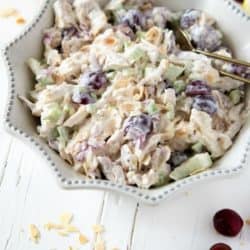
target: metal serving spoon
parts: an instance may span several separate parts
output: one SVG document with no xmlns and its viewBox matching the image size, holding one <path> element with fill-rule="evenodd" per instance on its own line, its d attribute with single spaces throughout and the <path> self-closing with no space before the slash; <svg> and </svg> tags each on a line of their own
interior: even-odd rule
<svg viewBox="0 0 250 250">
<path fill-rule="evenodd" d="M 177 43 L 179 44 L 182 50 L 191 51 L 216 59 L 222 60 L 224 61 L 233 63 L 239 65 L 250 67 L 250 63 L 245 61 L 232 58 L 213 53 L 208 52 L 197 49 L 194 48 L 186 32 L 180 28 L 178 24 L 174 22 L 168 22 L 167 27 L 172 30 L 175 34 Z M 225 71 L 219 70 L 219 73 L 223 76 L 231 77 L 232 78 L 250 84 L 250 79 L 246 79 L 237 75 L 229 73 Z"/>
</svg>

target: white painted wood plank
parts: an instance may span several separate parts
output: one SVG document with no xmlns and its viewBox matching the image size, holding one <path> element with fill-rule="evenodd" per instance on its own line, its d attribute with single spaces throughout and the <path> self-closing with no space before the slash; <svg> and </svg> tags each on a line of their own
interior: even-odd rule
<svg viewBox="0 0 250 250">
<path fill-rule="evenodd" d="M 5 176 L 2 187 L 0 190 L 0 204 L 4 204 L 0 206 L 0 212 L 2 219 L 0 231 L 0 249 L 12 250 L 21 249 L 27 250 L 34 249 L 34 244 L 28 238 L 27 230 L 29 224 L 33 223 L 37 225 L 41 228 L 42 235 L 41 242 L 36 247 L 36 249 L 49 249 L 53 248 L 60 249 L 67 249 L 66 247 L 70 245 L 77 245 L 77 236 L 65 238 L 60 237 L 52 232 L 47 232 L 43 229 L 43 225 L 49 221 L 57 221 L 60 214 L 66 211 L 73 213 L 75 216 L 74 224 L 78 227 L 87 235 L 91 238 L 93 236 L 92 231 L 92 225 L 96 223 L 103 198 L 103 192 L 99 191 L 81 190 L 68 191 L 60 188 L 55 181 L 54 177 L 49 172 L 48 168 L 36 153 L 32 152 L 20 143 L 15 141 L 12 147 L 9 158 Z M 22 147 L 26 153 L 21 152 Z M 22 228 L 25 231 L 22 233 Z M 10 198 L 12 202 L 9 202 Z"/>
<path fill-rule="evenodd" d="M 220 242 L 228 243 L 233 249 L 250 250 L 250 226 L 246 225 L 240 235 L 234 238 L 224 237 L 215 232 L 212 223 L 213 215 L 219 210 L 225 208 L 230 208 L 239 212 L 244 219 L 250 218 L 250 212 L 248 202 L 250 195 L 249 181 L 250 179 L 250 169 L 247 169 L 243 174 L 225 180 L 221 179 L 204 184 L 199 184 L 189 189 L 188 193 L 182 193 L 165 202 L 157 207 L 150 207 L 142 205 L 139 207 L 136 221 L 136 225 L 133 240 L 132 250 L 151 250 L 155 249 L 160 250 L 170 249 L 179 250 L 206 250 L 215 243 Z"/>
<path fill-rule="evenodd" d="M 130 249 L 130 238 L 134 225 L 134 218 L 137 206 L 137 202 L 132 199 L 131 198 L 114 193 L 107 193 L 104 206 L 101 222 L 101 224 L 105 225 L 105 231 L 104 236 L 106 243 L 107 249 L 112 249 L 116 247 L 121 250 Z"/>
</svg>

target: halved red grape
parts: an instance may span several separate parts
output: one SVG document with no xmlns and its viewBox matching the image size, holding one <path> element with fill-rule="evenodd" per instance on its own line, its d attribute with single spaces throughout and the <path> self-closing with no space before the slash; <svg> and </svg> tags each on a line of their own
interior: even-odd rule
<svg viewBox="0 0 250 250">
<path fill-rule="evenodd" d="M 190 28 L 190 33 L 192 40 L 193 44 L 199 49 L 208 51 L 212 52 L 216 50 L 221 46 L 222 42 L 222 36 L 220 32 L 213 27 L 208 25 L 202 25 L 204 26 L 199 25 L 195 25 Z"/>
<path fill-rule="evenodd" d="M 124 131 L 128 138 L 132 140 L 140 140 L 141 143 L 146 140 L 147 135 L 148 135 L 152 132 L 153 128 L 153 121 L 151 116 L 144 114 L 139 115 L 130 117 L 125 121 L 124 126 Z"/>
<path fill-rule="evenodd" d="M 218 211 L 214 216 L 213 221 L 215 229 L 222 235 L 232 237 L 238 235 L 242 228 L 244 223 L 240 215 L 236 212 L 230 209 L 225 209 Z"/>
<path fill-rule="evenodd" d="M 181 17 L 180 22 L 180 24 L 181 28 L 186 29 L 187 29 L 196 23 L 199 19 L 201 15 L 201 11 L 193 9 L 187 9 L 187 11 L 186 9 Z"/>
<path fill-rule="evenodd" d="M 77 88 L 74 92 L 72 98 L 72 102 L 79 104 L 85 105 L 93 103 L 97 102 L 96 101 L 96 99 L 88 93 L 83 91 L 80 90 L 82 89 Z"/>
<path fill-rule="evenodd" d="M 141 11 L 134 9 L 129 9 L 123 17 L 122 16 L 121 24 L 123 24 L 129 27 L 135 32 L 140 29 L 144 27 L 145 25 L 145 17 Z"/>
<path fill-rule="evenodd" d="M 231 67 L 230 73 L 236 74 L 244 78 L 250 79 L 250 68 L 242 65 L 237 65 L 233 64 Z"/>
<path fill-rule="evenodd" d="M 124 24 L 121 24 L 117 26 L 116 29 L 120 31 L 127 36 L 132 40 L 136 38 L 134 37 L 136 37 L 134 32 L 128 25 Z"/>
<path fill-rule="evenodd" d="M 211 93 L 211 88 L 207 85 L 205 81 L 199 80 L 193 80 L 187 85 L 186 90 L 186 95 L 189 96 L 206 95 L 210 95 Z"/>
<path fill-rule="evenodd" d="M 209 249 L 212 250 L 232 250 L 232 248 L 228 245 L 224 243 L 218 243 L 214 245 Z"/>
<path fill-rule="evenodd" d="M 205 96 L 200 95 L 195 97 L 194 98 L 192 106 L 193 108 L 207 113 L 211 115 L 217 112 L 218 106 L 217 108 L 217 104 L 213 96 L 211 95 L 203 95 Z"/>
<path fill-rule="evenodd" d="M 67 37 L 65 38 L 70 38 L 74 36 L 77 36 L 78 34 L 79 33 L 77 28 L 73 26 L 72 27 L 66 28 L 65 27 L 62 31 L 62 36 L 63 38 Z"/>
<path fill-rule="evenodd" d="M 105 86 L 106 85 L 108 81 L 106 76 L 105 73 L 100 70 L 96 70 L 98 71 L 93 71 L 87 72 L 80 76 L 80 85 L 91 90 L 98 90 Z"/>
</svg>

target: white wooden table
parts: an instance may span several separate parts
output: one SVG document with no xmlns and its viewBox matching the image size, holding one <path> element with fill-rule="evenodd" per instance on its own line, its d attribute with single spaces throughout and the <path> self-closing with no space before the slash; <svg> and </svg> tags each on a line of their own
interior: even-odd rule
<svg viewBox="0 0 250 250">
<path fill-rule="evenodd" d="M 245 219 L 250 218 L 250 169 L 245 171 L 241 174 L 225 180 L 221 179 L 202 184 L 198 184 L 180 193 L 171 199 L 156 207 L 150 207 L 140 204 L 129 198 L 112 193 L 102 191 L 80 190 L 69 191 L 63 190 L 58 186 L 45 162 L 29 148 L 5 132 L 1 125 L 0 132 L 0 250 L 48 250 L 52 249 L 65 250 L 71 245 L 77 245 L 75 237 L 61 237 L 54 233 L 49 233 L 41 230 L 42 237 L 39 244 L 32 243 L 28 238 L 28 226 L 31 222 L 42 228 L 43 224 L 50 220 L 55 221 L 62 212 L 67 211 L 74 213 L 74 222 L 90 239 L 90 243 L 78 249 L 92 249 L 93 235 L 91 228 L 93 224 L 99 223 L 104 225 L 106 230 L 104 236 L 108 250 L 115 247 L 121 250 L 131 249 L 136 250 L 208 250 L 211 245 L 217 242 L 226 242 L 235 250 L 250 250 L 250 226 L 246 225 L 240 235 L 235 238 L 226 238 L 217 234 L 213 228 L 212 223 L 213 214 L 218 210 L 227 207 L 237 210 Z M 0 0 L 0 6 L 12 6 L 17 7 L 29 22 L 43 0 L 10 0 L 6 1 Z M 16 25 L 14 19 L 5 20 L 0 19 L 0 47 L 25 27 Z M 0 75 L 1 79 L 0 102 L 0 114 L 2 115 L 6 97 L 7 87 L 7 81 L 4 73 L 2 61 L 0 59 Z"/>
</svg>

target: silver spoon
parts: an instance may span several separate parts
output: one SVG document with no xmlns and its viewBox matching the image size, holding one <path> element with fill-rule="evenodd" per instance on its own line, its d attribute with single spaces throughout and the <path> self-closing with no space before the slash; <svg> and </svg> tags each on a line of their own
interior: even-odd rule
<svg viewBox="0 0 250 250">
<path fill-rule="evenodd" d="M 175 34 L 177 43 L 179 44 L 182 50 L 186 50 L 205 55 L 212 58 L 221 60 L 239 65 L 250 67 L 250 63 L 245 61 L 232 58 L 213 53 L 208 52 L 197 49 L 194 48 L 186 32 L 179 27 L 179 25 L 174 22 L 168 22 L 168 28 L 170 28 L 174 33 Z M 225 71 L 219 70 L 219 73 L 223 76 L 231 77 L 232 78 L 250 84 L 250 79 L 246 79 L 237 75 L 229 73 Z"/>
</svg>

